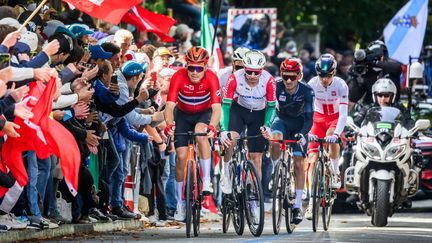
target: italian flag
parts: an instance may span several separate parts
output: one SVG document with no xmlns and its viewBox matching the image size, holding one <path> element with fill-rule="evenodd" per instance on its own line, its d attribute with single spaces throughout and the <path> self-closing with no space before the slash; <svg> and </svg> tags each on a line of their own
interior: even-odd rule
<svg viewBox="0 0 432 243">
<path fill-rule="evenodd" d="M 201 12 L 201 46 L 207 50 L 212 57 L 214 63 L 210 63 L 215 71 L 218 71 L 224 67 L 222 53 L 220 49 L 219 44 L 217 40 L 215 40 L 213 50 L 211 50 L 212 48 L 213 40 L 215 33 L 213 25 L 210 22 L 207 7 L 206 1 L 202 1 L 201 4 L 202 7 Z"/>
</svg>

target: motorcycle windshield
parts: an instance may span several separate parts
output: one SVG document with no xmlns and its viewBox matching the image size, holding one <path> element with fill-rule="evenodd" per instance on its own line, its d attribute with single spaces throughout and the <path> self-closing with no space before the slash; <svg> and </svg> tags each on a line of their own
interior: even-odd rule
<svg viewBox="0 0 432 243">
<path fill-rule="evenodd" d="M 396 125 L 397 124 L 401 122 L 401 111 L 398 109 L 394 107 L 374 107 L 370 109 L 369 109 L 364 121 L 365 126 L 367 123 L 371 123 L 373 126 L 376 134 L 382 132 L 386 132 L 390 134 L 393 134 L 394 129 Z"/>
</svg>

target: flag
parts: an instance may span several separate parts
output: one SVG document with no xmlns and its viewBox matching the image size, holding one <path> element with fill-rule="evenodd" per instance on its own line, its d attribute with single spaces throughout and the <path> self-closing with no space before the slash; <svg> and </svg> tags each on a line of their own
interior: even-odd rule
<svg viewBox="0 0 432 243">
<path fill-rule="evenodd" d="M 8 137 L 3 145 L 2 150 L 3 163 L 0 168 L 5 174 L 8 168 L 16 180 L 16 185 L 10 189 L 0 187 L 0 197 L 4 196 L 0 209 L 4 209 L 11 205 L 13 206 L 18 198 L 23 188 L 28 183 L 28 178 L 26 170 L 24 166 L 22 154 L 25 151 L 33 150 L 39 158 L 46 158 L 54 153 L 60 160 L 60 165 L 66 182 L 72 195 L 76 195 L 78 186 L 78 175 L 80 163 L 80 152 L 75 140 L 71 133 L 59 123 L 50 117 L 52 106 L 53 96 L 57 89 L 56 79 L 52 78 L 46 86 L 40 81 L 31 83 L 29 94 L 24 101 L 34 114 L 33 118 L 24 120 L 18 117 L 13 121 L 21 127 L 17 131 L 21 136 L 17 138 Z"/>
<path fill-rule="evenodd" d="M 221 52 L 218 41 L 216 40 L 215 39 L 213 49 L 212 51 L 213 40 L 215 33 L 213 25 L 210 23 L 207 9 L 206 2 L 202 2 L 201 6 L 201 46 L 205 48 L 213 57 L 213 67 L 215 71 L 218 71 L 224 67 L 222 52 Z"/>
<path fill-rule="evenodd" d="M 134 6 L 123 16 L 122 21 L 129 24 L 134 25 L 138 30 L 143 31 L 151 32 L 155 34 L 160 37 L 163 42 L 172 42 L 175 40 L 170 36 L 168 34 L 171 28 L 176 22 L 173 18 L 165 15 L 154 13 L 138 5 Z"/>
<path fill-rule="evenodd" d="M 421 51 L 427 23 L 428 13 L 428 0 L 411 0 L 402 7 L 386 26 L 384 30 L 384 38 L 389 54 L 391 58 L 405 64 L 409 64 L 409 56 L 415 57 L 419 57 Z"/>
<path fill-rule="evenodd" d="M 143 0 L 62 0 L 65 2 L 73 6 L 81 11 L 86 13 L 91 16 L 116 24 L 120 22 L 125 13 L 129 11 L 132 7 L 140 3 Z"/>
</svg>

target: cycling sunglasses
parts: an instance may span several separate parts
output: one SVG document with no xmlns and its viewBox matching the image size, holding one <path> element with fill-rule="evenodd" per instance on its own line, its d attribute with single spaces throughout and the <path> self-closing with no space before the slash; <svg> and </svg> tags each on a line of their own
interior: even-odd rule
<svg viewBox="0 0 432 243">
<path fill-rule="evenodd" d="M 246 75 L 251 76 L 259 76 L 262 72 L 262 70 L 251 70 L 245 69 L 245 71 Z"/>
<path fill-rule="evenodd" d="M 375 95 L 379 96 L 377 97 L 382 97 L 389 98 L 391 95 L 391 93 L 379 93 Z"/>
<path fill-rule="evenodd" d="M 296 80 L 298 76 L 299 75 L 286 74 L 282 74 L 282 79 L 285 81 L 289 80 L 292 81 Z"/>
<path fill-rule="evenodd" d="M 327 74 L 318 74 L 319 77 L 324 78 L 329 78 L 333 77 L 333 74 L 331 73 Z"/>
<path fill-rule="evenodd" d="M 202 66 L 192 66 L 190 65 L 187 67 L 188 71 L 193 72 L 195 72 L 200 73 L 204 71 L 204 67 Z"/>
<path fill-rule="evenodd" d="M 245 67 L 242 65 L 234 65 L 234 69 L 235 71 L 243 69 Z"/>
</svg>

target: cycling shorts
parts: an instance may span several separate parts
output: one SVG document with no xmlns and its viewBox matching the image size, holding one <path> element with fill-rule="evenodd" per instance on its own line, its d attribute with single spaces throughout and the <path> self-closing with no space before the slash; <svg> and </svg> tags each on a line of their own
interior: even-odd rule
<svg viewBox="0 0 432 243">
<path fill-rule="evenodd" d="M 265 114 L 266 110 L 265 109 L 254 111 L 243 107 L 234 102 L 233 103 L 230 112 L 229 127 L 229 131 L 234 131 L 240 134 L 247 128 L 247 136 L 261 135 L 260 127 L 263 126 L 264 122 Z M 261 137 L 248 139 L 247 144 L 249 152 L 261 153 L 265 150 L 266 141 L 264 137 L 260 136 Z"/>
<path fill-rule="evenodd" d="M 210 121 L 212 111 L 211 109 L 201 112 L 192 114 L 186 113 L 175 107 L 174 115 L 175 125 L 175 133 L 186 133 L 190 131 L 195 131 L 195 127 L 197 123 L 203 123 L 208 125 Z M 175 136 L 174 142 L 175 148 L 182 147 L 186 147 L 188 144 L 188 136 Z"/>
<path fill-rule="evenodd" d="M 339 116 L 339 113 L 332 114 L 330 115 L 326 115 L 316 112 L 314 112 L 313 120 L 313 124 L 310 133 L 315 135 L 319 138 L 323 138 L 326 136 L 328 129 L 332 128 L 336 128 Z M 319 143 L 314 142 L 310 142 L 308 147 L 308 151 L 314 153 L 318 152 Z"/>
<path fill-rule="evenodd" d="M 301 132 L 302 129 L 304 124 L 304 119 L 303 117 L 291 119 L 287 121 L 288 120 L 283 120 L 278 117 L 276 117 L 272 124 L 271 128 L 272 134 L 277 133 L 279 133 L 283 135 L 283 139 L 286 140 L 293 140 L 295 139 L 294 135 Z M 307 148 L 307 142 L 303 147 L 303 151 L 300 144 L 291 145 L 293 149 L 293 155 L 296 156 L 302 157 L 306 154 Z"/>
</svg>

